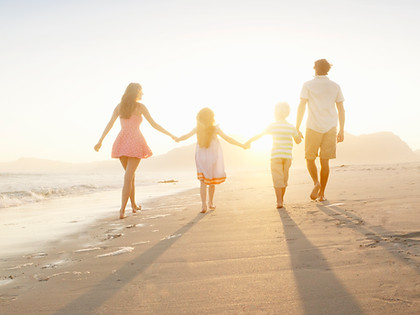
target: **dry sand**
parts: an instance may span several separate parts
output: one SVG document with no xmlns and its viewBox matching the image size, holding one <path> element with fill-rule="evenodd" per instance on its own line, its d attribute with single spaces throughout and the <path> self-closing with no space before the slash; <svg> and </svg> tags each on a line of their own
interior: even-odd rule
<svg viewBox="0 0 420 315">
<path fill-rule="evenodd" d="M 43 246 L 42 251 L 15 257 L 8 257 L 0 259 L 0 314 L 267 314 L 420 314 L 420 163 L 388 165 L 345 166 L 332 168 L 326 195 L 328 201 L 323 203 L 311 201 L 309 195 L 312 186 L 305 170 L 293 170 L 286 196 L 286 209 L 276 210 L 270 176 L 267 171 L 235 174 L 216 189 L 217 210 L 203 215 L 198 213 L 200 209 L 198 189 L 167 197 L 144 205 L 148 208 L 139 215 L 131 216 L 124 220 L 109 218 L 92 224 L 87 230 Z"/>
</svg>

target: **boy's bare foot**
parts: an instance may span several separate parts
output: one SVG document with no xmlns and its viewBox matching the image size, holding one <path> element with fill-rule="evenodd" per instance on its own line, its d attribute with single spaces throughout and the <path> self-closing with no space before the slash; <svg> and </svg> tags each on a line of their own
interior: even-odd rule
<svg viewBox="0 0 420 315">
<path fill-rule="evenodd" d="M 318 183 L 316 184 L 315 184 L 313 189 L 310 195 L 310 197 L 312 200 L 316 200 L 318 197 L 319 192 L 320 188 L 320 184 Z"/>
</svg>

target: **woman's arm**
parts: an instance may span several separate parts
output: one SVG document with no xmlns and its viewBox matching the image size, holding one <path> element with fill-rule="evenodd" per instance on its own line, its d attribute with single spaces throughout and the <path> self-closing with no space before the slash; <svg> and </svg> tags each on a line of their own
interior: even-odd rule
<svg viewBox="0 0 420 315">
<path fill-rule="evenodd" d="M 96 145 L 94 146 L 94 150 L 97 151 L 101 148 L 103 140 L 108 133 L 110 131 L 119 115 L 119 106 L 117 106 L 114 110 L 111 118 L 105 128 L 100 139 Z"/>
<path fill-rule="evenodd" d="M 231 144 L 236 145 L 242 148 L 247 149 L 247 146 L 226 135 L 218 126 L 216 129 L 217 134 L 221 136 L 224 140 Z"/>
<path fill-rule="evenodd" d="M 173 139 L 176 140 L 176 137 L 169 132 L 161 126 L 154 121 L 145 105 L 141 104 L 140 103 L 141 108 L 141 112 L 143 115 L 153 128 L 169 136 Z"/>
<path fill-rule="evenodd" d="M 188 133 L 180 137 L 175 139 L 176 142 L 179 142 L 185 140 L 189 138 L 195 134 L 196 134 L 196 128 L 195 128 Z"/>
</svg>

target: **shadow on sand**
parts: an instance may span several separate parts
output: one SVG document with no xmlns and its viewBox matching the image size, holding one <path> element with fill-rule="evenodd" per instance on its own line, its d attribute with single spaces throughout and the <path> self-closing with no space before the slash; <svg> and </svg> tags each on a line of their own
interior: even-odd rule
<svg viewBox="0 0 420 315">
<path fill-rule="evenodd" d="M 285 238 L 289 249 L 291 264 L 304 311 L 304 314 L 363 314 L 363 311 L 357 302 L 353 297 L 346 289 L 335 275 L 331 267 L 328 265 L 327 260 L 316 246 L 312 244 L 285 210 L 278 210 L 284 227 Z"/>
<path fill-rule="evenodd" d="M 352 229 L 358 232 L 373 242 L 372 246 L 380 246 L 386 250 L 401 262 L 412 268 L 415 272 L 420 274 L 420 270 L 415 264 L 411 264 L 406 259 L 410 257 L 404 253 L 406 252 L 392 246 L 388 246 L 393 242 L 397 243 L 398 238 L 401 238 L 405 240 L 410 240 L 410 238 L 414 238 L 419 236 L 420 232 L 415 232 L 404 234 L 396 234 L 380 226 L 366 226 L 363 219 L 355 214 L 345 210 L 333 204 L 326 203 L 321 204 L 317 204 L 318 209 L 327 215 L 339 221 L 344 226 Z M 411 240 L 412 243 L 418 244 L 419 240 Z"/>
<path fill-rule="evenodd" d="M 113 274 L 109 274 L 108 276 L 98 283 L 88 291 L 68 304 L 60 310 L 55 313 L 58 314 L 89 314 L 94 313 L 95 309 L 99 307 L 136 277 L 143 272 L 149 267 L 181 237 L 173 238 L 161 240 L 155 245 L 128 262 Z M 200 213 L 196 217 L 172 234 L 173 235 L 184 234 L 193 226 L 206 216 Z M 115 281 L 115 274 L 118 274 L 119 281 Z"/>
</svg>

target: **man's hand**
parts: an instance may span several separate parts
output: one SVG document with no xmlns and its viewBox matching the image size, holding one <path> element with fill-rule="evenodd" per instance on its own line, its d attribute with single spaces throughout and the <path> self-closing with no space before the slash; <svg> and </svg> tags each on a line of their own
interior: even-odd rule
<svg viewBox="0 0 420 315">
<path fill-rule="evenodd" d="M 338 134 L 337 135 L 337 143 L 343 142 L 344 140 L 344 131 L 340 130 Z"/>
</svg>

